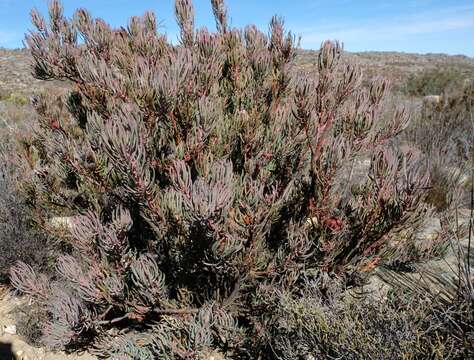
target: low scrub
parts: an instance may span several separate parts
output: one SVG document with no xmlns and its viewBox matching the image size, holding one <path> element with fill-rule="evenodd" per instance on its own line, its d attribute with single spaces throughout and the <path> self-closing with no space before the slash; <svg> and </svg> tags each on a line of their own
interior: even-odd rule
<svg viewBox="0 0 474 360">
<path fill-rule="evenodd" d="M 18 261 L 28 262 L 34 268 L 38 271 L 48 272 L 48 263 L 50 268 L 54 252 L 47 235 L 42 233 L 36 226 L 33 213 L 27 205 L 24 197 L 17 187 L 18 178 L 19 176 L 15 157 L 12 153 L 13 146 L 8 144 L 8 140 L 3 138 L 4 142 L 0 151 L 0 282 L 7 282 L 10 267 Z"/>
<path fill-rule="evenodd" d="M 295 295 L 278 289 L 269 287 L 259 294 L 265 307 L 265 313 L 268 319 L 278 319 L 278 321 L 269 321 L 271 325 L 260 339 L 261 346 L 271 355 L 265 359 L 385 359 L 466 359 L 474 355 L 474 349 L 471 338 L 474 332 L 470 310 L 466 301 L 446 303 L 441 303 L 428 292 L 412 292 L 401 286 L 392 290 L 382 299 L 368 295 L 357 298 L 350 297 L 338 288 L 337 279 L 316 276 L 307 280 L 302 294 Z"/>
<path fill-rule="evenodd" d="M 405 86 L 405 92 L 410 95 L 415 96 L 441 95 L 453 91 L 460 87 L 462 87 L 465 77 L 460 71 L 449 67 L 437 67 L 429 69 L 425 69 L 419 72 L 415 73 L 409 77 Z"/>
<path fill-rule="evenodd" d="M 29 103 L 29 99 L 24 95 L 22 93 L 14 92 L 10 92 L 12 93 L 1 95 L 0 96 L 0 100 L 5 102 L 14 104 L 20 106 L 21 106 L 25 105 Z"/>
<path fill-rule="evenodd" d="M 403 136 L 406 142 L 418 149 L 430 161 L 431 182 L 428 197 L 428 201 L 440 211 L 446 210 L 452 204 L 459 204 L 460 200 L 463 206 L 469 206 L 470 199 L 469 188 L 469 178 L 470 168 L 474 159 L 474 149 L 473 145 L 474 133 L 474 83 L 469 83 L 464 86 L 441 97 L 438 103 L 423 103 L 420 109 L 414 113 L 413 119 Z"/>
</svg>

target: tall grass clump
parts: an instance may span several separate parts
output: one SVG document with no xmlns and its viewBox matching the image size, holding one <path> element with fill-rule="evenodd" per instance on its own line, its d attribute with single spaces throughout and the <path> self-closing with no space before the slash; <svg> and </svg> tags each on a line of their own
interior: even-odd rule
<svg viewBox="0 0 474 360">
<path fill-rule="evenodd" d="M 296 51 L 294 35 L 285 31 L 281 18 L 272 18 L 267 35 L 252 25 L 241 29 L 231 28 L 223 0 L 211 0 L 218 31 L 194 28 L 194 8 L 190 0 L 177 0 L 175 9 L 180 31 L 180 44 L 174 45 L 157 31 L 157 21 L 153 13 L 131 18 L 126 28 L 115 29 L 81 9 L 67 20 L 58 1 L 51 1 L 48 21 L 34 10 L 31 16 L 36 29 L 25 38 L 33 56 L 35 77 L 44 80 L 59 80 L 68 83 L 72 91 L 61 97 L 38 96 L 34 101 L 39 123 L 34 138 L 23 145 L 38 158 L 37 162 L 25 157 L 35 174 L 22 184 L 33 207 L 43 210 L 43 219 L 68 214 L 70 227 L 60 235 L 71 250 L 57 260 L 56 275 L 48 277 L 22 261 L 10 271 L 13 284 L 43 310 L 48 319 L 43 328 L 43 342 L 50 347 L 72 349 L 87 346 L 103 357 L 145 359 L 198 359 L 216 351 L 232 358 L 269 359 L 285 357 L 278 342 L 289 328 L 295 335 L 304 331 L 305 305 L 316 292 L 325 297 L 330 290 L 316 280 L 329 275 L 345 288 L 361 283 L 367 274 L 390 256 L 399 233 L 418 225 L 430 213 L 424 199 L 429 177 L 411 149 L 397 150 L 390 143 L 406 126 L 409 117 L 399 108 L 385 127 L 380 124 L 380 106 L 388 84 L 383 79 L 374 80 L 367 89 L 361 86 L 359 70 L 342 59 L 344 52 L 337 42 L 323 42 L 318 56 L 316 76 L 302 73 L 293 67 Z M 355 188 L 346 179 L 355 158 L 367 156 L 371 159 L 368 173 Z M 298 351 L 311 355 L 310 347 Z"/>
</svg>

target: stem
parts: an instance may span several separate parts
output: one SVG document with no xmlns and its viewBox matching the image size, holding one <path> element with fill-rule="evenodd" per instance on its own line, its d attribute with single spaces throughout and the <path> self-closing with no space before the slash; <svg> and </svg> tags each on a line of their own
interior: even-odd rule
<svg viewBox="0 0 474 360">
<path fill-rule="evenodd" d="M 150 311 L 152 312 L 159 315 L 177 315 L 194 314 L 198 313 L 199 309 L 194 309 L 185 308 L 181 309 L 154 309 Z M 124 315 L 113 319 L 107 320 L 96 321 L 95 324 L 100 325 L 108 325 L 117 323 L 124 320 L 129 319 L 134 315 L 134 312 L 130 312 Z"/>
<path fill-rule="evenodd" d="M 154 309 L 153 312 L 160 315 L 175 315 L 190 314 L 194 314 L 198 313 L 199 309 L 194 309 L 185 308 L 181 309 Z"/>
<path fill-rule="evenodd" d="M 115 318 L 110 320 L 106 320 L 98 321 L 95 323 L 98 325 L 104 325 L 113 324 L 121 321 L 126 319 L 130 317 L 133 313 L 128 313 L 120 317 Z"/>
</svg>

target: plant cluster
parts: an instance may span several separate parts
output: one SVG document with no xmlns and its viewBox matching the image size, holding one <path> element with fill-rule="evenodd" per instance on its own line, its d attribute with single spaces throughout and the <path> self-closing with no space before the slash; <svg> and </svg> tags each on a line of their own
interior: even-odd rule
<svg viewBox="0 0 474 360">
<path fill-rule="evenodd" d="M 240 30 L 229 26 L 227 10 L 222 0 L 211 0 L 218 31 L 194 28 L 194 9 L 191 0 L 176 0 L 176 16 L 180 29 L 180 44 L 174 45 L 157 32 L 157 21 L 152 13 L 132 18 L 126 28 L 115 29 L 81 9 L 69 20 L 56 0 L 49 6 L 49 22 L 34 10 L 31 17 L 36 28 L 26 39 L 33 58 L 36 79 L 66 81 L 73 89 L 62 97 L 37 96 L 34 101 L 40 124 L 32 140 L 23 145 L 34 174 L 22 184 L 33 207 L 41 210 L 42 218 L 71 215 L 71 227 L 60 235 L 71 251 L 58 258 L 55 275 L 48 277 L 21 261 L 11 271 L 11 282 L 43 309 L 48 319 L 43 329 L 43 342 L 54 349 L 93 346 L 98 354 L 107 357 L 145 359 L 195 359 L 213 350 L 234 358 L 286 358 L 275 339 L 283 339 L 285 322 L 304 323 L 311 292 L 327 292 L 314 280 L 329 275 L 346 287 L 360 283 L 366 275 L 394 253 L 393 243 L 400 233 L 421 223 L 429 212 L 424 199 L 429 177 L 411 149 L 392 148 L 391 141 L 405 128 L 409 117 L 400 109 L 384 127 L 379 123 L 381 104 L 387 84 L 378 78 L 366 88 L 360 85 L 360 72 L 353 65 L 341 62 L 344 52 L 338 43 L 324 42 L 318 55 L 317 74 L 310 75 L 294 70 L 295 37 L 285 31 L 281 18 L 271 19 L 268 36 L 252 25 Z M 363 155 L 371 157 L 369 172 L 357 186 L 350 186 L 351 163 Z"/>
<path fill-rule="evenodd" d="M 461 197 L 463 206 L 469 206 L 470 196 L 468 188 L 470 184 L 467 175 L 474 160 L 474 83 L 470 82 L 456 90 L 444 95 L 438 103 L 425 102 L 415 114 L 410 125 L 404 133 L 404 139 L 422 152 L 422 153 L 430 162 L 431 181 L 428 201 L 440 211 L 445 210 L 452 204 L 458 204 Z"/>
<path fill-rule="evenodd" d="M 441 95 L 455 90 L 463 85 L 465 77 L 459 70 L 449 67 L 437 67 L 426 69 L 411 75 L 408 79 L 404 89 L 407 94 L 414 96 L 418 96 Z"/>
<path fill-rule="evenodd" d="M 448 271 L 444 271 L 438 268 L 421 264 L 414 265 L 416 273 L 408 272 L 393 271 L 383 267 L 377 270 L 377 275 L 397 293 L 396 301 L 412 301 L 413 307 L 408 312 L 406 307 L 402 307 L 403 317 L 413 313 L 421 316 L 422 321 L 409 321 L 414 328 L 421 334 L 421 343 L 429 344 L 431 351 L 427 350 L 424 357 L 435 358 L 465 359 L 474 357 L 474 279 L 472 275 L 472 244 L 474 213 L 472 209 L 465 224 L 459 222 L 458 212 L 451 217 L 446 216 L 449 230 L 448 238 L 453 257 L 456 259 Z M 419 307 L 418 299 L 423 302 L 428 301 L 425 307 Z M 474 208 L 474 196 L 471 201 L 471 209 Z M 419 347 L 415 346 L 412 355 L 416 352 Z M 474 183 L 471 183 L 472 189 L 474 195 Z"/>
<path fill-rule="evenodd" d="M 19 174 L 17 168 L 17 163 L 12 155 L 13 145 L 8 139 L 4 138 L 4 142 L 1 146 L 0 151 L 0 282 L 7 282 L 10 267 L 18 261 L 28 262 L 32 266 L 39 271 L 48 271 L 48 264 L 54 257 L 54 252 L 47 235 L 41 233 L 34 221 L 34 216 L 17 186 Z"/>
<path fill-rule="evenodd" d="M 267 317 L 280 319 L 266 332 L 262 341 L 267 347 L 267 352 L 276 354 L 275 358 L 288 360 L 299 359 L 469 359 L 474 355 L 472 309 L 466 299 L 451 300 L 444 303 L 440 301 L 434 291 L 426 288 L 422 291 L 410 290 L 402 284 L 389 291 L 385 299 L 375 300 L 371 297 L 351 298 L 344 294 L 336 279 L 326 277 L 319 277 L 308 280 L 302 289 L 303 295 L 297 298 L 281 289 L 269 288 L 261 295 Z M 456 283 L 444 284 L 443 289 L 456 292 L 459 288 Z M 324 293 L 317 289 L 331 289 Z"/>
</svg>

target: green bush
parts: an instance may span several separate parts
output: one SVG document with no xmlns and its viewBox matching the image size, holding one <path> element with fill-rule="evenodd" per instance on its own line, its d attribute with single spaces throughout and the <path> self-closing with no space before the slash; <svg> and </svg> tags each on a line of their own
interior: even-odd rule
<svg viewBox="0 0 474 360">
<path fill-rule="evenodd" d="M 10 92 L 4 91 L 0 93 L 0 101 L 2 101 L 16 105 L 21 106 L 26 105 L 30 102 L 29 100 L 24 94 L 16 92 Z"/>
<path fill-rule="evenodd" d="M 283 322 L 298 315 L 297 308 L 287 310 L 275 294 L 283 294 L 297 305 L 307 303 L 308 287 L 319 287 L 308 280 L 317 273 L 331 275 L 346 288 L 360 283 L 370 271 L 386 260 L 399 233 L 417 226 L 429 213 L 424 200 L 428 177 L 411 149 L 397 150 L 389 145 L 409 121 L 404 110 L 397 110 L 385 128 L 379 121 L 380 109 L 387 83 L 378 79 L 363 89 L 357 67 L 340 63 L 343 52 L 338 43 L 324 42 L 318 57 L 318 73 L 312 76 L 294 70 L 295 40 L 277 16 L 272 19 L 268 36 L 251 25 L 242 30 L 230 28 L 223 0 L 211 0 L 218 32 L 195 28 L 191 0 L 176 1 L 176 16 L 181 30 L 180 45 L 173 45 L 157 31 L 156 18 L 150 13 L 131 19 L 127 28 L 114 29 L 80 9 L 71 20 L 65 18 L 58 0 L 51 3 L 48 22 L 35 11 L 31 16 L 37 29 L 26 38 L 34 60 L 36 78 L 62 80 L 75 86 L 65 97 L 38 96 L 34 101 L 40 128 L 26 147 L 35 150 L 39 160 L 30 162 L 34 176 L 23 183 L 32 205 L 46 212 L 42 219 L 65 214 L 71 215 L 69 230 L 61 235 L 72 251 L 58 259 L 56 276 L 49 277 L 20 262 L 11 272 L 11 280 L 17 288 L 31 297 L 49 319 L 43 326 L 43 342 L 53 348 L 93 347 L 98 354 L 107 357 L 146 359 L 197 359 L 214 350 L 233 358 L 274 358 L 280 356 L 271 334 Z M 370 168 L 355 191 L 345 179 L 354 160 L 369 154 Z M 304 316 L 296 319 L 297 324 L 305 321 Z"/>
<path fill-rule="evenodd" d="M 413 74 L 408 78 L 405 89 L 405 92 L 410 95 L 415 96 L 442 95 L 458 88 L 462 86 L 464 81 L 465 77 L 460 71 L 450 67 L 443 68 L 439 67 L 431 68 L 425 69 Z"/>
</svg>

